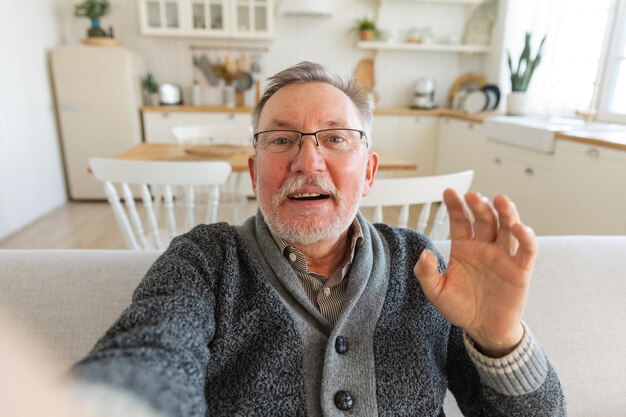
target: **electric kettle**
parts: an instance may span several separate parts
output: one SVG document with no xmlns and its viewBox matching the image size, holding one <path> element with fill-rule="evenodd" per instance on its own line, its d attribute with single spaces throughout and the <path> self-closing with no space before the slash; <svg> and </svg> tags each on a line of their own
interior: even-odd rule
<svg viewBox="0 0 626 417">
<path fill-rule="evenodd" d="M 436 107 L 434 99 L 436 85 L 436 81 L 432 78 L 421 77 L 417 80 L 415 84 L 413 99 L 412 103 L 410 107 L 416 109 L 432 109 Z"/>
</svg>

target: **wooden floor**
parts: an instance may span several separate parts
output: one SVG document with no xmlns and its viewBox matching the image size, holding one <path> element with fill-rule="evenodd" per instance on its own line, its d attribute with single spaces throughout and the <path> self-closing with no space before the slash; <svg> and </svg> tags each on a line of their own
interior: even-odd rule
<svg viewBox="0 0 626 417">
<path fill-rule="evenodd" d="M 0 242 L 0 249 L 127 249 L 112 212 L 110 205 L 106 202 L 69 202 L 41 218 Z M 256 213 L 256 200 L 249 200 L 243 214 L 244 219 Z M 230 213 L 220 211 L 218 219 L 231 222 Z"/>
</svg>

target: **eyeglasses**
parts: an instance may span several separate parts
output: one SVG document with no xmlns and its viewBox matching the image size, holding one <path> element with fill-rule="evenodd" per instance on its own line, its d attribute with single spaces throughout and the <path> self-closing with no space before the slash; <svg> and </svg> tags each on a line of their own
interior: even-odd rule
<svg viewBox="0 0 626 417">
<path fill-rule="evenodd" d="M 253 136 L 254 140 L 253 144 L 255 148 L 272 153 L 283 153 L 301 147 L 304 136 L 313 136 L 315 139 L 316 146 L 335 152 L 348 152 L 356 150 L 363 141 L 367 144 L 367 138 L 365 132 L 355 129 L 340 128 L 342 129 L 325 129 L 314 132 L 306 133 L 293 130 L 269 130 L 255 133 Z"/>
</svg>

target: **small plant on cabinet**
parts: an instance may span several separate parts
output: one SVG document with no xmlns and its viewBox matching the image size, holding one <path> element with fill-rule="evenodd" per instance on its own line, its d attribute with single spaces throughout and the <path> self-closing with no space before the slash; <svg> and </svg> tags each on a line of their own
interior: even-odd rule
<svg viewBox="0 0 626 417">
<path fill-rule="evenodd" d="M 111 5 L 109 0 L 84 0 L 74 6 L 74 16 L 79 17 L 88 17 L 91 21 L 91 28 L 87 31 L 89 37 L 105 37 L 106 33 L 100 26 L 100 19 L 111 12 Z"/>
</svg>

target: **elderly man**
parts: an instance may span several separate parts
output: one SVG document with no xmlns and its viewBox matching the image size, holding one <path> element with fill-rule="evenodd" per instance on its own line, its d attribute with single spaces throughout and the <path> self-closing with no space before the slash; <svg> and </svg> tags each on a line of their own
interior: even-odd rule
<svg viewBox="0 0 626 417">
<path fill-rule="evenodd" d="M 340 416 L 345 415 L 440 416 L 446 388 L 451 390 L 465 416 L 565 416 L 562 393 L 555 373 L 522 318 L 537 249 L 533 232 L 521 223 L 515 206 L 504 196 L 495 197 L 491 206 L 475 192 L 465 196 L 465 202 L 450 189 L 444 195 L 450 216 L 451 252 L 448 267 L 427 238 L 413 231 L 368 223 L 358 212 L 360 200 L 373 187 L 379 157 L 369 150 L 372 116 L 366 97 L 359 89 L 319 65 L 304 62 L 270 77 L 270 82 L 253 115 L 255 155 L 249 158 L 249 169 L 259 206 L 258 214 L 239 227 L 220 224 L 200 226 L 177 238 L 151 268 L 135 292 L 131 306 L 73 371 L 89 387 L 103 391 L 130 393 L 136 403 L 171 416 Z M 476 220 L 468 219 L 467 206 Z"/>
</svg>

